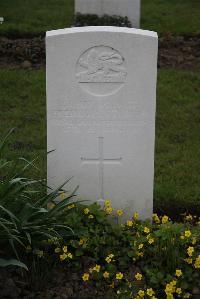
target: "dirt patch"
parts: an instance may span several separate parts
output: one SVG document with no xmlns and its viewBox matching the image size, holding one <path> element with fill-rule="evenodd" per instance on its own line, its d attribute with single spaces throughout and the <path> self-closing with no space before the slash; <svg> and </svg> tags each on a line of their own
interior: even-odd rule
<svg viewBox="0 0 200 299">
<path fill-rule="evenodd" d="M 83 282 L 81 278 L 81 273 L 73 271 L 73 269 L 66 269 L 63 265 L 63 268 L 53 268 L 48 271 L 49 275 L 44 277 L 38 277 L 38 279 L 28 280 L 20 274 L 20 270 L 15 268 L 16 269 L 8 268 L 0 268 L 0 299 L 10 299 L 14 298 L 19 299 L 85 299 L 91 299 L 95 298 L 100 299 L 110 299 L 114 298 L 112 288 L 100 286 L 94 282 L 91 281 Z"/>
<path fill-rule="evenodd" d="M 37 69 L 45 66 L 46 53 L 45 52 L 45 42 L 44 38 L 40 37 L 35 38 L 11 39 L 5 38 L 0 36 L 0 68 L 23 68 L 28 69 L 32 68 Z"/>
<path fill-rule="evenodd" d="M 167 34 L 159 39 L 159 51 L 158 68 L 172 68 L 192 70 L 196 71 L 200 69 L 200 36 L 177 36 L 175 37 L 169 34 Z M 43 37 L 28 38 L 16 39 L 9 39 L 4 37 L 0 37 L 0 68 L 13 68 L 36 69 L 40 68 L 45 67 L 45 41 Z"/>
<path fill-rule="evenodd" d="M 159 53 L 158 66 L 161 68 L 173 68 L 195 70 L 200 70 L 200 36 L 190 37 L 186 36 L 182 36 L 174 37 L 170 35 L 166 35 L 166 36 L 159 39 Z"/>
</svg>

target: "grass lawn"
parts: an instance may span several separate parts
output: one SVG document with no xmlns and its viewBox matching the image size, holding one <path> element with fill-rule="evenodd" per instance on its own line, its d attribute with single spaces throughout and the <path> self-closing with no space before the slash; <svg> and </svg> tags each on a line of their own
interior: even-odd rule
<svg viewBox="0 0 200 299">
<path fill-rule="evenodd" d="M 0 0 L 0 16 L 4 16 L 6 22 L 2 25 L 0 25 L 0 34 L 2 35 L 6 34 L 10 36 L 30 35 L 37 35 L 43 33 L 48 30 L 61 28 L 68 27 L 73 23 L 73 14 L 74 10 L 73 6 L 74 0 Z"/>
<path fill-rule="evenodd" d="M 185 71 L 165 70 L 160 70 L 158 80 L 157 115 L 156 148 L 155 171 L 155 204 L 160 207 L 174 204 L 175 200 L 181 206 L 186 202 L 198 202 L 200 195 L 200 134 L 200 103 L 199 99 L 200 95 L 200 85 L 199 87 L 200 74 Z M 1 121 L 0 134 L 4 134 L 8 128 L 17 127 L 11 138 L 8 150 L 10 156 L 17 155 L 22 155 L 29 159 L 39 157 L 39 165 L 42 169 L 38 175 L 46 177 L 46 127 L 45 104 L 45 72 L 41 70 L 39 71 L 9 70 L 0 70 L 1 93 L 0 96 L 0 117 Z"/>
<path fill-rule="evenodd" d="M 9 148 L 9 157 L 16 157 L 23 156 L 30 160 L 35 158 L 39 158 L 37 165 L 42 170 L 35 175 L 45 178 L 46 176 L 46 124 L 45 113 L 46 108 L 45 97 L 45 75 L 43 71 L 36 71 L 32 72 L 18 71 L 0 70 L 1 93 L 0 94 L 0 106 L 1 108 L 0 113 L 1 127 L 0 125 L 1 136 L 11 128 L 16 128 L 10 139 Z"/>
<path fill-rule="evenodd" d="M 49 30 L 67 27 L 73 24 L 74 0 L 0 0 L 0 16 L 5 17 L 5 22 L 0 27 L 0 35 L 11 35 L 15 36 L 26 35 L 36 35 Z M 142 9 L 141 28 L 158 31 L 160 33 L 168 32 L 169 31 L 177 34 L 186 33 L 200 33 L 200 0 L 142 0 Z"/>
<path fill-rule="evenodd" d="M 142 6 L 141 24 L 141 28 L 156 31 L 160 33 L 171 32 L 177 34 L 186 33 L 200 33 L 200 0 L 141 0 Z"/>
</svg>

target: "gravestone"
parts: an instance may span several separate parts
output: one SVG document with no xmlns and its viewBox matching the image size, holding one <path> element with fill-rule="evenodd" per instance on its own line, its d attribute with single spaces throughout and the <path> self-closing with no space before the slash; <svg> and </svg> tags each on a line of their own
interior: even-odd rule
<svg viewBox="0 0 200 299">
<path fill-rule="evenodd" d="M 128 17 L 128 18 L 132 25 L 132 27 L 139 28 L 140 26 L 140 1 L 142 0 L 75 0 L 75 13 L 88 14 L 95 14 L 99 16 L 103 16 L 104 14 L 111 15 L 109 16 L 115 15 L 123 17 Z"/>
<path fill-rule="evenodd" d="M 80 28 L 71 28 L 47 32 L 46 42 L 47 56 L 47 142 L 49 151 L 55 149 L 48 157 L 48 185 L 54 188 L 67 178 L 74 176 L 69 187 L 79 185 L 78 198 L 101 202 L 109 198 L 112 202 L 114 208 L 123 208 L 128 216 L 135 211 L 139 212 L 144 219 L 152 215 L 153 197 L 154 155 L 156 92 L 157 60 L 157 54 L 158 42 L 156 33 L 137 29 L 113 27 L 82 27 Z"/>
</svg>

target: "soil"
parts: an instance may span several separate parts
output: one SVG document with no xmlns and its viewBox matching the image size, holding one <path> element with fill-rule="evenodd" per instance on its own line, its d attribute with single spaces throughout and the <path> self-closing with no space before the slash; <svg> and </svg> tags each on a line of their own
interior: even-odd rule
<svg viewBox="0 0 200 299">
<path fill-rule="evenodd" d="M 200 71 L 200 36 L 172 36 L 171 34 L 167 34 L 159 39 L 159 49 L 158 68 L 169 68 L 184 69 L 196 71 Z M 45 67 L 45 41 L 43 37 L 27 38 L 11 39 L 4 37 L 0 37 L 0 68 L 6 68 L 39 69 Z"/>
<path fill-rule="evenodd" d="M 22 275 L 21 269 L 12 267 L 2 268 L 0 266 L 0 298 L 3 299 L 52 299 L 94 299 L 92 298 L 101 299 L 111 299 L 116 298 L 112 288 L 101 283 L 97 280 L 90 280 L 83 283 L 82 274 L 87 271 L 84 265 L 81 266 L 82 270 L 76 270 L 71 267 L 62 266 L 58 267 L 48 267 L 47 271 L 38 277 L 35 276 L 41 274 L 39 271 L 33 273 L 27 272 L 27 275 L 24 271 Z M 126 277 L 131 281 L 132 278 L 140 269 L 132 264 L 126 272 Z M 145 285 L 143 280 L 136 285 L 141 288 Z"/>
<path fill-rule="evenodd" d="M 40 277 L 31 281 L 26 280 L 26 278 L 21 276 L 19 269 L 5 268 L 0 268 L 0 299 L 10 299 L 14 298 L 19 299 L 54 299 L 84 299 L 100 298 L 108 299 L 114 297 L 109 293 L 113 291 L 99 288 L 95 287 L 95 283 L 89 282 L 83 282 L 81 279 L 81 273 L 73 272 L 73 269 L 65 269 L 64 266 L 61 270 L 61 268 L 53 269 L 48 277 Z"/>
</svg>

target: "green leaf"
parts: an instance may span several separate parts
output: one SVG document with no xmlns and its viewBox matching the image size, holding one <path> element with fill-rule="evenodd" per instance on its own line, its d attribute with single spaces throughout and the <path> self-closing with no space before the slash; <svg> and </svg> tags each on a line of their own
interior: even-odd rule
<svg viewBox="0 0 200 299">
<path fill-rule="evenodd" d="M 0 258 L 0 267 L 15 266 L 16 266 L 26 269 L 28 272 L 28 269 L 26 265 L 18 260 L 14 259 L 7 260 L 5 259 Z"/>
</svg>

